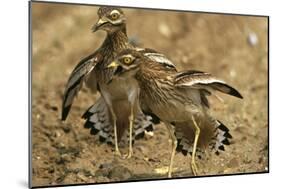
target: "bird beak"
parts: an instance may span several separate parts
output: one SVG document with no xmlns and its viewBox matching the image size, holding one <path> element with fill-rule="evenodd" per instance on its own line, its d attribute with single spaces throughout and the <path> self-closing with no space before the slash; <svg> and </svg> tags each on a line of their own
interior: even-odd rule
<svg viewBox="0 0 281 189">
<path fill-rule="evenodd" d="M 101 27 L 99 26 L 101 26 L 106 23 L 107 23 L 107 21 L 102 19 L 101 17 L 96 24 L 92 27 L 92 31 L 95 32 Z"/>
<path fill-rule="evenodd" d="M 110 63 L 107 67 L 108 68 L 115 68 L 119 66 L 118 63 L 117 63 L 114 61 Z"/>
</svg>

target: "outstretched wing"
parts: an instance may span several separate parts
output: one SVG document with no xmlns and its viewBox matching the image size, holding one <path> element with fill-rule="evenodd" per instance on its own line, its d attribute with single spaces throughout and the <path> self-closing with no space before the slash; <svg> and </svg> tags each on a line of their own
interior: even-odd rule
<svg viewBox="0 0 281 189">
<path fill-rule="evenodd" d="M 234 96 L 239 98 L 243 98 L 241 94 L 235 89 L 227 84 L 223 81 L 215 78 L 211 74 L 199 71 L 193 70 L 189 70 L 191 71 L 186 71 L 180 72 L 175 75 L 174 82 L 175 86 L 180 87 L 185 87 L 196 88 L 202 90 L 206 90 L 210 92 L 214 90 L 220 91 L 220 92 Z"/>
<path fill-rule="evenodd" d="M 93 105 L 83 114 L 82 118 L 86 120 L 84 127 L 90 129 L 90 133 L 94 135 L 98 135 L 101 142 L 105 142 L 109 144 L 114 144 L 114 131 L 107 106 L 103 98 L 101 97 L 96 101 L 94 105 Z M 139 111 L 134 122 L 133 136 L 133 140 L 143 138 L 145 134 L 145 131 L 153 131 L 153 124 L 157 124 L 150 115 L 144 114 L 140 111 Z M 122 133 L 119 140 L 123 138 L 123 136 L 129 133 L 125 133 L 121 131 L 125 129 L 120 128 L 117 124 L 117 133 L 122 132 Z M 129 135 L 127 137 L 129 140 Z"/>
<path fill-rule="evenodd" d="M 72 105 L 74 99 L 77 95 L 80 90 L 87 75 L 93 70 L 97 63 L 101 61 L 101 57 L 100 54 L 95 52 L 89 56 L 80 61 L 78 65 L 75 67 L 70 76 L 66 85 L 66 86 L 63 97 L 62 110 L 61 119 L 65 121 L 67 117 Z"/>
<path fill-rule="evenodd" d="M 152 49 L 146 48 L 145 49 L 141 48 L 137 48 L 136 50 L 142 53 L 147 57 L 151 59 L 152 61 L 157 62 L 163 65 L 168 68 L 176 70 L 176 67 L 165 55 L 158 52 Z"/>
</svg>

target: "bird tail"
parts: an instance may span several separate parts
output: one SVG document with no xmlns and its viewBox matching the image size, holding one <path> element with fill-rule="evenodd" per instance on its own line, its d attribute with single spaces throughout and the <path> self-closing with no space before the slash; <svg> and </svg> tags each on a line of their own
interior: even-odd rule
<svg viewBox="0 0 281 189">
<path fill-rule="evenodd" d="M 198 143 L 196 154 L 198 158 L 202 157 L 206 149 L 210 149 L 211 151 L 215 152 L 216 155 L 219 155 L 220 151 L 224 151 L 225 149 L 225 145 L 229 145 L 230 144 L 230 140 L 232 137 L 230 133 L 228 128 L 222 123 L 220 121 L 216 120 L 210 122 L 210 120 L 205 121 L 207 122 L 199 122 L 199 126 L 201 130 L 199 138 Z M 192 154 L 193 149 L 194 135 L 194 131 L 193 127 L 189 127 L 186 123 L 177 123 L 176 126 L 175 135 L 178 141 L 177 151 L 182 153 L 183 155 Z"/>
<path fill-rule="evenodd" d="M 225 149 L 225 145 L 230 145 L 230 141 L 228 140 L 232 139 L 232 135 L 230 134 L 229 130 L 223 123 L 218 120 L 216 120 L 216 127 L 214 135 L 212 138 L 212 140 L 209 144 L 209 146 L 215 153 L 215 154 L 219 155 L 220 151 L 224 151 Z"/>
<path fill-rule="evenodd" d="M 90 129 L 90 133 L 94 135 L 98 135 L 101 142 L 105 142 L 111 145 L 115 144 L 114 143 L 114 130 L 109 114 L 109 112 L 105 103 L 103 99 L 101 98 L 97 100 L 95 104 L 90 107 L 89 108 L 83 115 L 82 118 L 86 120 L 84 126 L 86 128 Z M 146 115 L 139 111 L 135 118 L 133 132 L 133 141 L 139 139 L 143 138 L 145 134 L 145 131 L 153 131 L 153 127 L 154 123 L 152 118 L 150 115 Z M 129 136 L 128 132 L 124 131 L 125 129 L 123 125 L 127 125 L 126 123 L 122 124 L 117 121 L 117 126 L 118 140 L 119 142 L 121 138 L 125 137 L 129 138 Z M 122 125 L 119 128 L 118 125 Z"/>
</svg>

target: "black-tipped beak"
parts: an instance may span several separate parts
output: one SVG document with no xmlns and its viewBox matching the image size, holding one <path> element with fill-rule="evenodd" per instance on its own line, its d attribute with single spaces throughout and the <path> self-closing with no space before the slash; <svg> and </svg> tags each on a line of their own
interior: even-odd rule
<svg viewBox="0 0 281 189">
<path fill-rule="evenodd" d="M 99 30 L 99 28 L 104 24 L 108 22 L 102 19 L 99 19 L 97 23 L 91 28 L 92 32 L 97 32 L 95 31 Z"/>
<path fill-rule="evenodd" d="M 119 66 L 120 65 L 116 62 L 118 61 L 113 61 L 106 67 L 109 68 L 115 68 Z"/>
<path fill-rule="evenodd" d="M 120 74 L 123 70 L 122 66 L 119 65 L 117 61 L 114 61 L 110 63 L 107 67 L 108 68 L 114 68 L 114 70 L 115 68 L 114 75 L 116 75 Z"/>
<path fill-rule="evenodd" d="M 122 66 L 121 66 L 115 61 L 111 62 L 107 67 L 108 68 L 115 69 L 112 77 L 107 83 L 108 84 L 110 84 L 114 78 L 115 77 L 120 73 L 121 73 L 123 69 Z"/>
<path fill-rule="evenodd" d="M 122 66 L 118 64 L 118 61 L 114 61 L 110 63 L 107 67 L 107 68 L 111 68 L 115 69 L 113 74 L 114 76 L 118 75 L 123 72 L 123 70 Z"/>
</svg>

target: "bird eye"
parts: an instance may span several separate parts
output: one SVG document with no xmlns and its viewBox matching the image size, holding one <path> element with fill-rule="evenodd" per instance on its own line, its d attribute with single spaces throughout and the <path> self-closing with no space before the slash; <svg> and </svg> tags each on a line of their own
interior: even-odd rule
<svg viewBox="0 0 281 189">
<path fill-rule="evenodd" d="M 123 62 L 126 64 L 130 64 L 132 60 L 130 57 L 125 57 L 124 59 L 123 57 Z"/>
<path fill-rule="evenodd" d="M 111 19 L 113 20 L 117 20 L 119 18 L 119 14 L 118 13 L 115 13 L 111 14 Z"/>
</svg>

